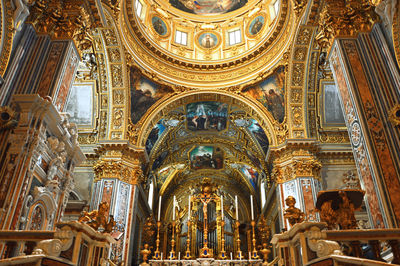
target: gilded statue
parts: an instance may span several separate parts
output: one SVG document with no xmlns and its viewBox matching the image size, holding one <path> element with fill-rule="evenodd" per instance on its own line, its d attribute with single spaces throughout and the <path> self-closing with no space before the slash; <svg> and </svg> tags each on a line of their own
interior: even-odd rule
<svg viewBox="0 0 400 266">
<path fill-rule="evenodd" d="M 113 229 L 113 228 L 116 224 L 112 215 L 110 215 L 110 218 L 108 222 L 107 215 L 109 208 L 109 206 L 107 202 L 101 202 L 99 206 L 99 208 L 100 209 L 89 212 L 84 211 L 81 216 L 78 220 L 79 222 L 88 224 L 90 226 L 97 231 L 100 227 L 104 228 L 104 232 L 106 233 L 110 233 Z"/>
<path fill-rule="evenodd" d="M 299 209 L 295 207 L 296 200 L 293 196 L 289 196 L 285 199 L 286 205 L 289 207 L 285 210 L 284 215 L 284 216 L 288 221 L 290 225 L 290 226 L 294 226 L 296 223 L 300 223 L 304 221 L 304 217 L 305 217 L 304 213 Z"/>
</svg>

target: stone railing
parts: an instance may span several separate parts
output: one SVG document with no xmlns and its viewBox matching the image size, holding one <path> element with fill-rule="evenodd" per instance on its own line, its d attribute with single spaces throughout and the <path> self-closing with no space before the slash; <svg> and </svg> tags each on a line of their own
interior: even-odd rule
<svg viewBox="0 0 400 266">
<path fill-rule="evenodd" d="M 394 264 L 399 264 L 399 249 L 400 229 L 384 229 L 362 230 L 355 229 L 349 230 L 326 230 L 327 226 L 326 223 L 308 222 L 303 222 L 294 225 L 290 230 L 281 234 L 275 234 L 271 242 L 275 246 L 279 260 L 278 265 L 292 266 L 299 265 L 389 265 L 389 260 Z M 384 253 L 390 254 L 384 260 L 381 255 Z"/>
<path fill-rule="evenodd" d="M 106 265 L 109 258 L 110 245 L 116 242 L 109 234 L 96 231 L 88 225 L 79 222 L 73 221 L 74 222 L 58 223 L 56 231 L 0 231 L 0 249 L 5 249 L 4 256 L 0 261 L 0 265 L 24 265 L 27 263 L 38 263 L 34 265 Z"/>
</svg>

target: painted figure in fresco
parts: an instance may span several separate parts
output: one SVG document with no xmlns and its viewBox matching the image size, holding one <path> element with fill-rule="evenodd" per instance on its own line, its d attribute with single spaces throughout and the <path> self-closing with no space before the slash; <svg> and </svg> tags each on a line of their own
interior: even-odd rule
<svg viewBox="0 0 400 266">
<path fill-rule="evenodd" d="M 187 117 L 188 129 L 195 131 L 198 130 L 216 130 L 220 131 L 226 129 L 227 119 L 227 111 L 228 105 L 224 103 L 214 102 L 199 102 L 197 103 L 192 103 L 187 105 Z"/>
<path fill-rule="evenodd" d="M 191 165 L 192 168 L 196 170 L 201 169 L 205 169 L 209 168 L 214 169 L 221 169 L 223 166 L 223 157 L 222 150 L 218 147 L 214 148 L 209 146 L 205 147 L 199 147 L 193 150 L 190 155 Z"/>
<path fill-rule="evenodd" d="M 276 93 L 274 89 L 270 89 L 268 95 L 266 95 L 268 105 L 275 119 L 279 120 L 277 121 L 282 121 L 284 117 L 285 113 L 284 107 L 284 103 L 282 97 Z"/>
<path fill-rule="evenodd" d="M 221 14 L 229 12 L 240 8 L 246 4 L 248 0 L 169 0 L 169 3 L 174 7 L 186 12 L 204 15 L 211 14 Z"/>
<path fill-rule="evenodd" d="M 201 45 L 206 48 L 211 48 L 215 46 L 215 42 L 214 40 L 208 32 L 203 39 L 201 41 Z"/>
<path fill-rule="evenodd" d="M 160 19 L 158 18 L 157 17 L 153 23 L 153 27 L 156 32 L 160 35 L 164 35 L 165 34 L 165 30 Z"/>
<path fill-rule="evenodd" d="M 256 35 L 261 29 L 263 25 L 262 21 L 261 23 L 259 16 L 257 19 L 256 17 L 256 20 L 252 28 L 251 29 L 251 33 L 252 35 Z"/>
</svg>

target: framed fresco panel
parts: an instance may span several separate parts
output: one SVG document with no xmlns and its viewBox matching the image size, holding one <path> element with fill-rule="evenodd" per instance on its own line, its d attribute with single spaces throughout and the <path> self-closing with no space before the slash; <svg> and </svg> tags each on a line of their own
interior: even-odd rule
<svg viewBox="0 0 400 266">
<path fill-rule="evenodd" d="M 95 90 L 94 83 L 87 83 L 85 84 L 75 84 L 71 87 L 64 110 L 66 112 L 70 115 L 70 122 L 76 123 L 80 128 L 92 128 L 94 119 L 94 103 L 93 99 L 95 99 L 94 94 Z"/>
<path fill-rule="evenodd" d="M 345 127 L 345 122 L 341 105 L 339 92 L 335 83 L 331 82 L 321 81 L 322 101 L 322 123 L 324 127 Z"/>
<path fill-rule="evenodd" d="M 223 166 L 223 152 L 221 148 L 212 146 L 196 146 L 189 152 L 189 156 L 190 164 L 191 168 L 195 170 L 204 169 L 221 169 Z"/>
<path fill-rule="evenodd" d="M 227 128 L 228 118 L 228 104 L 219 102 L 213 102 L 196 102 L 188 104 L 186 108 L 187 128 L 192 131 L 213 130 L 221 131 Z"/>
</svg>

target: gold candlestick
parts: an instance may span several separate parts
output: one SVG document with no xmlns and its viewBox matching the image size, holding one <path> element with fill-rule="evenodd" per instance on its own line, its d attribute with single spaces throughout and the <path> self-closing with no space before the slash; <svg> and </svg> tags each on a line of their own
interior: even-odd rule
<svg viewBox="0 0 400 266">
<path fill-rule="evenodd" d="M 236 257 L 237 259 L 241 259 L 243 258 L 241 249 L 240 248 L 240 241 L 241 243 L 240 238 L 239 229 L 240 223 L 237 219 L 236 221 L 236 235 L 237 249 L 237 253 Z"/>
<path fill-rule="evenodd" d="M 225 260 L 226 258 L 226 253 L 224 249 L 225 244 L 224 233 L 224 225 L 225 223 L 222 219 L 221 224 L 221 230 L 222 234 L 221 245 L 221 249 L 219 257 L 220 259 Z"/>
<path fill-rule="evenodd" d="M 172 236 L 171 245 L 171 249 L 169 257 L 170 260 L 172 260 L 176 259 L 174 247 L 175 247 L 175 226 L 176 222 L 174 220 L 172 223 Z"/>
<path fill-rule="evenodd" d="M 187 244 L 187 248 L 185 254 L 184 259 L 188 260 L 191 259 L 190 242 L 190 236 L 191 234 L 190 229 L 191 223 L 189 219 L 188 221 L 188 225 L 187 240 L 186 239 Z"/>
<path fill-rule="evenodd" d="M 160 234 L 159 236 L 161 223 L 160 221 L 157 221 L 157 235 L 156 246 L 156 250 L 153 256 L 154 261 L 155 260 L 159 260 L 161 259 L 160 256 L 159 243 L 160 245 Z"/>
<path fill-rule="evenodd" d="M 257 253 L 256 247 L 255 230 L 255 221 L 253 220 L 251 221 L 252 229 L 252 237 L 253 249 L 251 258 L 254 259 L 258 259 L 259 257 Z"/>
</svg>

